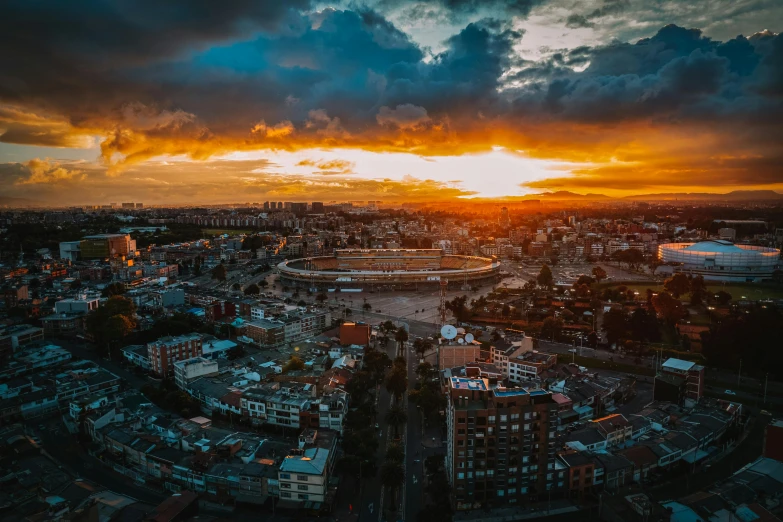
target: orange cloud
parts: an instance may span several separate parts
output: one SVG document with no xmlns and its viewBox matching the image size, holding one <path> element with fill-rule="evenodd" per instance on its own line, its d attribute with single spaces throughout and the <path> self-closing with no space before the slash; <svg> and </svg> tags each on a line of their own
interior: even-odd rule
<svg viewBox="0 0 783 522">
<path fill-rule="evenodd" d="M 85 179 L 85 175 L 84 171 L 77 169 L 67 168 L 58 162 L 49 160 L 33 159 L 23 164 L 29 172 L 29 176 L 16 182 L 23 185 L 42 184 L 55 184 L 63 182 L 78 181 Z"/>
</svg>

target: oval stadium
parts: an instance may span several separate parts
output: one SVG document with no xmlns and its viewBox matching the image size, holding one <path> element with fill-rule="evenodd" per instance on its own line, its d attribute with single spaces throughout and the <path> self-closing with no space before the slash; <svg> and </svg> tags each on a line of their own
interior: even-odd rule
<svg viewBox="0 0 783 522">
<path fill-rule="evenodd" d="M 315 257 L 284 261 L 278 265 L 281 283 L 285 285 L 322 290 L 373 289 L 414 289 L 439 286 L 447 280 L 450 287 L 459 287 L 465 284 L 493 283 L 497 281 L 501 263 L 493 259 L 481 257 L 450 255 L 444 255 L 440 249 L 340 249 L 333 256 Z"/>
<path fill-rule="evenodd" d="M 708 240 L 695 243 L 670 243 L 658 245 L 659 259 L 664 263 L 676 264 L 675 271 L 695 275 L 701 275 L 706 280 L 745 282 L 754 282 L 771 279 L 773 272 L 780 267 L 780 250 L 774 248 L 748 245 L 739 245 L 723 240 Z"/>
</svg>

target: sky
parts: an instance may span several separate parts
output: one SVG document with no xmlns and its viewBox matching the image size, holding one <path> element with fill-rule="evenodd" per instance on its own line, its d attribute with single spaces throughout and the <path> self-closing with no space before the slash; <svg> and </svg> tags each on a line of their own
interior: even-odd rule
<svg viewBox="0 0 783 522">
<path fill-rule="evenodd" d="M 4 3 L 0 30 L 0 204 L 19 200 L 57 206 L 129 201 L 178 205 L 278 200 L 424 202 L 482 197 L 499 198 L 561 190 L 617 196 L 667 192 L 725 192 L 742 189 L 783 189 L 783 3 L 779 0 L 342 0 L 224 0 L 216 4 L 205 0 L 87 0 L 80 2 L 10 0 Z"/>
</svg>

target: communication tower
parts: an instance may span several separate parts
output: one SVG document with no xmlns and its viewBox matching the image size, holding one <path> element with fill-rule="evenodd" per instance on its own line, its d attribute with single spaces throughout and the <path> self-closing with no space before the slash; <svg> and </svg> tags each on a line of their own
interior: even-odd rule
<svg viewBox="0 0 783 522">
<path fill-rule="evenodd" d="M 441 279 L 440 284 L 440 309 L 439 307 L 440 315 L 440 326 L 446 325 L 446 316 L 447 312 L 446 305 L 446 292 L 448 284 L 448 279 Z"/>
</svg>

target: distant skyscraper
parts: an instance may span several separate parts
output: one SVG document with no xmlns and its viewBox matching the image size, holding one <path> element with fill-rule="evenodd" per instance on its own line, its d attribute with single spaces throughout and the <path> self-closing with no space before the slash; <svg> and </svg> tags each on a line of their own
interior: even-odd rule
<svg viewBox="0 0 783 522">
<path fill-rule="evenodd" d="M 312 212 L 318 214 L 320 214 L 324 213 L 324 206 L 323 202 L 312 202 Z"/>
<path fill-rule="evenodd" d="M 500 212 L 500 216 L 499 223 L 501 226 L 505 227 L 509 226 L 510 222 L 509 213 L 507 207 L 502 207 Z"/>
</svg>

